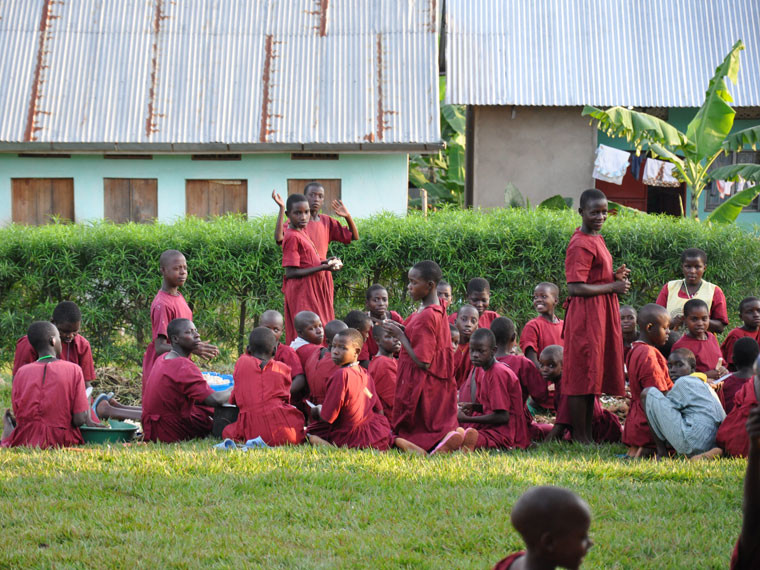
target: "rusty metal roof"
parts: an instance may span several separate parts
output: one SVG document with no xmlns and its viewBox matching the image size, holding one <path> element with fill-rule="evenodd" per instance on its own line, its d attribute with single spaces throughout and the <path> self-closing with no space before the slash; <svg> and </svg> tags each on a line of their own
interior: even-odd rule
<svg viewBox="0 0 760 570">
<path fill-rule="evenodd" d="M 227 151 L 338 150 L 421 150 L 440 146 L 437 52 L 439 9 L 437 0 L 5 0 L 0 6 L 0 149 L 79 150 Z"/>
<path fill-rule="evenodd" d="M 747 48 L 742 52 L 738 84 L 729 86 L 735 106 L 760 106 L 760 0 L 446 0 L 447 103 L 478 105 L 595 106 L 700 107 L 713 72 L 739 38 Z"/>
</svg>

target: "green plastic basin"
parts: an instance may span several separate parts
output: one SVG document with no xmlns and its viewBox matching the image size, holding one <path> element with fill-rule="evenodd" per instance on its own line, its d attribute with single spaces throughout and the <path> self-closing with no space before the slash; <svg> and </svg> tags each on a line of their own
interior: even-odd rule
<svg viewBox="0 0 760 570">
<path fill-rule="evenodd" d="M 113 420 L 109 420 L 110 428 L 82 426 L 80 428 L 85 443 L 114 443 L 130 441 L 134 436 L 138 428 L 134 425 L 129 423 Z"/>
</svg>

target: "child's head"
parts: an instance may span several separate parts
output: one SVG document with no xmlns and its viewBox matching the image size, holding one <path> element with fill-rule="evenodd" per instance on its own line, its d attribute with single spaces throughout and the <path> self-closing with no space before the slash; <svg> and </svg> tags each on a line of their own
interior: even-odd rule
<svg viewBox="0 0 760 570">
<path fill-rule="evenodd" d="M 27 333 L 27 339 L 31 345 L 38 354 L 49 354 L 51 350 L 58 357 L 60 356 L 62 349 L 59 331 L 53 323 L 46 321 L 37 321 L 30 324 Z"/>
<path fill-rule="evenodd" d="M 358 330 L 362 335 L 364 342 L 367 339 L 372 329 L 372 320 L 365 312 L 357 310 L 353 310 L 348 313 L 344 319 L 343 319 L 348 328 L 352 328 Z"/>
<path fill-rule="evenodd" d="M 487 367 L 493 362 L 496 349 L 496 340 L 492 331 L 487 328 L 480 328 L 471 334 L 469 342 L 470 359 L 473 366 L 478 367 Z"/>
<path fill-rule="evenodd" d="M 694 354 L 691 350 L 684 348 L 680 348 L 673 350 L 668 358 L 668 369 L 671 380 L 674 381 L 681 377 L 690 375 L 694 373 L 696 369 L 696 358 Z"/>
<path fill-rule="evenodd" d="M 450 324 L 450 331 L 452 342 L 452 348 L 456 349 L 459 344 L 461 339 L 460 336 L 459 331 L 455 324 Z"/>
<path fill-rule="evenodd" d="M 737 340 L 733 347 L 732 357 L 733 363 L 738 370 L 752 367 L 755 361 L 760 353 L 760 349 L 757 342 L 752 337 L 744 337 Z"/>
<path fill-rule="evenodd" d="M 438 296 L 441 301 L 445 302 L 446 305 L 450 305 L 453 297 L 451 285 L 447 282 L 443 280 L 440 280 L 437 286 L 437 292 Z"/>
<path fill-rule="evenodd" d="M 286 204 L 286 214 L 291 225 L 296 229 L 302 230 L 307 226 L 311 215 L 310 205 L 306 197 L 301 194 L 293 194 L 288 197 Z"/>
<path fill-rule="evenodd" d="M 559 289 L 554 283 L 546 282 L 541 282 L 535 287 L 533 295 L 533 305 L 535 310 L 542 315 L 554 315 L 554 310 L 559 298 Z"/>
<path fill-rule="evenodd" d="M 513 507 L 511 515 L 511 523 L 525 542 L 528 553 L 546 561 L 551 567 L 558 566 L 564 568 L 578 568 L 593 543 L 588 535 L 591 519 L 591 513 L 588 504 L 569 490 L 557 487 L 544 486 L 531 488 L 519 498 Z"/>
<path fill-rule="evenodd" d="M 366 294 L 366 309 L 370 312 L 372 316 L 378 319 L 385 319 L 388 307 L 388 293 L 385 287 L 379 284 L 374 284 L 368 288 Z"/>
<path fill-rule="evenodd" d="M 321 210 L 325 196 L 325 191 L 322 184 L 316 181 L 310 181 L 304 188 L 304 194 L 309 204 L 310 210 L 314 212 L 318 212 Z"/>
<path fill-rule="evenodd" d="M 324 339 L 324 330 L 319 316 L 315 313 L 311 311 L 302 311 L 297 313 L 294 319 L 294 327 L 298 336 L 310 343 L 321 345 Z"/>
<path fill-rule="evenodd" d="M 476 308 L 480 316 L 488 309 L 490 302 L 490 286 L 487 280 L 483 278 L 473 278 L 468 282 L 466 291 L 469 304 Z"/>
<path fill-rule="evenodd" d="M 259 327 L 265 327 L 272 331 L 277 339 L 280 338 L 284 329 L 284 320 L 282 314 L 275 310 L 265 310 L 262 314 L 259 320 Z"/>
<path fill-rule="evenodd" d="M 160 270 L 166 287 L 175 288 L 182 286 L 185 282 L 187 278 L 188 272 L 187 264 L 185 256 L 177 250 L 166 250 L 161 255 L 159 260 Z"/>
<path fill-rule="evenodd" d="M 601 229 L 608 216 L 608 203 L 605 194 L 599 190 L 595 189 L 587 189 L 581 194 L 579 212 L 582 217 L 582 226 L 586 232 L 598 233 Z"/>
<path fill-rule="evenodd" d="M 201 341 L 200 336 L 194 324 L 191 320 L 183 318 L 179 318 L 171 320 L 167 327 L 167 337 L 172 346 L 173 350 L 181 353 L 178 349 L 187 354 L 193 351 Z"/>
<path fill-rule="evenodd" d="M 407 288 L 409 293 L 413 300 L 419 301 L 428 296 L 431 292 L 436 290 L 438 284 L 441 279 L 442 273 L 438 264 L 430 260 L 425 260 L 414 265 L 408 272 L 408 278 L 409 282 Z"/>
<path fill-rule="evenodd" d="M 334 363 L 339 366 L 343 366 L 357 362 L 357 360 L 363 346 L 364 340 L 361 333 L 351 327 L 337 333 L 333 339 L 331 350 L 331 357 Z"/>
<path fill-rule="evenodd" d="M 262 360 L 268 360 L 273 357 L 277 349 L 278 339 L 274 332 L 269 327 L 259 326 L 250 332 L 247 350 L 249 354 Z"/>
<path fill-rule="evenodd" d="M 636 332 L 637 318 L 638 317 L 636 309 L 629 305 L 624 305 L 620 307 L 621 328 L 623 334 L 632 334 Z"/>
<path fill-rule="evenodd" d="M 698 248 L 690 248 L 683 251 L 681 255 L 681 264 L 685 282 L 689 285 L 696 285 L 700 283 L 706 268 L 707 257 L 706 252 Z"/>
<path fill-rule="evenodd" d="M 561 378 L 562 374 L 563 360 L 563 347 L 559 345 L 550 345 L 543 349 L 539 356 L 540 372 L 543 378 L 548 382 L 553 382 Z"/>
<path fill-rule="evenodd" d="M 516 341 L 516 328 L 513 321 L 506 317 L 498 317 L 491 323 L 490 328 L 493 333 L 498 347 L 505 347 Z"/>
<path fill-rule="evenodd" d="M 639 311 L 637 320 L 642 340 L 653 346 L 663 346 L 667 343 L 669 335 L 670 318 L 666 309 L 660 305 L 654 304 L 647 304 Z"/>
<path fill-rule="evenodd" d="M 710 322 L 709 310 L 707 304 L 702 299 L 691 299 L 684 304 L 684 323 L 691 336 L 696 337 L 700 337 L 707 332 Z"/>
<path fill-rule="evenodd" d="M 473 332 L 478 328 L 479 314 L 477 309 L 471 305 L 464 305 L 458 310 L 455 324 L 460 334 L 460 343 L 468 342 Z"/>
<path fill-rule="evenodd" d="M 81 325 L 81 313 L 79 308 L 73 301 L 63 301 L 54 308 L 51 321 L 57 328 L 59 332 L 61 341 L 65 343 L 69 343 L 73 341 L 80 329 Z"/>
<path fill-rule="evenodd" d="M 382 325 L 378 324 L 372 328 L 372 334 L 376 343 L 383 351 L 389 355 L 398 354 L 401 348 L 401 343 L 399 339 L 387 333 Z"/>
<path fill-rule="evenodd" d="M 335 335 L 342 331 L 347 329 L 348 327 L 344 321 L 336 319 L 328 322 L 324 327 L 324 335 L 325 343 L 327 347 L 331 347 Z"/>
<path fill-rule="evenodd" d="M 756 297 L 747 297 L 740 302 L 739 309 L 740 317 L 744 323 L 745 327 L 751 330 L 757 330 L 760 326 L 760 300 Z"/>
</svg>

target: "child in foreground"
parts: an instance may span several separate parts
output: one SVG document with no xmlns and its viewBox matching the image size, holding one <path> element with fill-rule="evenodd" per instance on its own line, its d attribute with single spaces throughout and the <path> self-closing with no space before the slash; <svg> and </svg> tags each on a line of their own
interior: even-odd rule
<svg viewBox="0 0 760 570">
<path fill-rule="evenodd" d="M 708 385 L 704 374 L 695 373 L 696 361 L 693 353 L 687 349 L 680 348 L 672 351 L 668 361 L 669 374 L 674 383 L 673 388 L 666 394 L 654 387 L 645 388 L 641 394 L 641 404 L 646 414 L 656 445 L 657 457 L 667 457 L 666 443 L 670 445 L 677 453 L 692 457 L 714 448 L 718 429 L 726 415 L 715 391 Z"/>
<path fill-rule="evenodd" d="M 494 570 L 540 570 L 558 568 L 579 569 L 583 559 L 593 545 L 588 533 L 591 521 L 591 513 L 588 504 L 569 490 L 558 487 L 544 486 L 531 488 L 519 498 L 512 509 L 511 518 L 512 525 L 522 537 L 526 546 L 526 550 L 511 555 L 501 560 L 494 566 Z"/>
<path fill-rule="evenodd" d="M 749 441 L 749 448 L 747 466 L 744 484 L 743 517 L 742 528 L 731 558 L 730 570 L 755 570 L 760 567 L 760 409 L 756 408 L 750 414 L 746 426 L 747 437 Z"/>
<path fill-rule="evenodd" d="M 562 333 L 564 322 L 555 315 L 555 308 L 559 298 L 559 289 L 554 283 L 542 282 L 535 287 L 533 295 L 533 305 L 539 315 L 527 322 L 520 336 L 520 347 L 524 355 L 532 361 L 537 369 L 539 366 L 538 357 L 545 347 L 552 345 L 563 345 L 562 338 Z"/>
<path fill-rule="evenodd" d="M 749 337 L 760 343 L 760 300 L 756 297 L 747 297 L 740 302 L 739 307 L 739 311 L 740 317 L 744 324 L 740 327 L 732 329 L 728 334 L 721 345 L 721 351 L 727 367 L 730 371 L 737 370 L 732 358 L 733 346 L 739 339 Z"/>
<path fill-rule="evenodd" d="M 236 362 L 233 374 L 234 382 L 229 403 L 238 405 L 239 413 L 237 420 L 224 428 L 222 436 L 238 441 L 244 441 L 260 437 L 270 446 L 302 443 L 305 437 L 303 414 L 290 404 L 290 393 L 291 381 L 290 370 L 287 365 L 274 359 L 277 350 L 278 340 L 269 328 L 261 327 L 252 329 L 246 351 Z"/>
<path fill-rule="evenodd" d="M 683 322 L 686 328 L 686 333 L 673 345 L 672 350 L 683 348 L 691 351 L 696 359 L 696 371 L 703 373 L 711 380 L 716 380 L 728 374 L 728 370 L 723 366 L 721 350 L 715 335 L 709 331 L 710 319 L 707 305 L 703 300 L 694 298 L 686 302 L 683 307 Z"/>
</svg>

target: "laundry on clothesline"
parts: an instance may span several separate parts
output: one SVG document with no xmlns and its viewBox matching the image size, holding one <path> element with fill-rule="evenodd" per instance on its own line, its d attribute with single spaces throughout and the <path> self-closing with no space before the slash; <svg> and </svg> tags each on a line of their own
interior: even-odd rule
<svg viewBox="0 0 760 570">
<path fill-rule="evenodd" d="M 681 182 L 676 179 L 673 174 L 675 169 L 675 165 L 671 163 L 650 158 L 645 162 L 643 177 L 643 183 L 649 186 L 668 187 L 680 187 Z"/>
<path fill-rule="evenodd" d="M 621 185 L 629 163 L 630 154 L 626 151 L 621 150 L 600 144 L 596 151 L 596 158 L 594 163 L 593 178 Z"/>
</svg>

